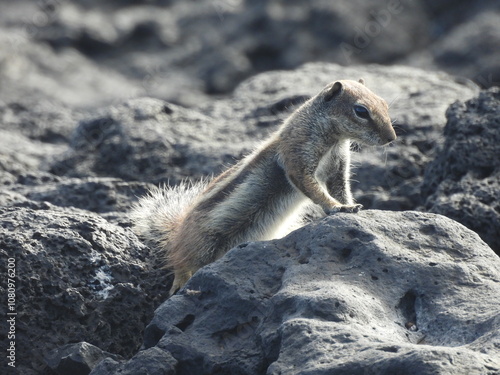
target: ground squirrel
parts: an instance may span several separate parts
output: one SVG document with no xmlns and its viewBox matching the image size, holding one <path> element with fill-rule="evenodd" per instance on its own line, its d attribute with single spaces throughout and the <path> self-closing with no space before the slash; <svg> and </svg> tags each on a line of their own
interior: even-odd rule
<svg viewBox="0 0 500 375">
<path fill-rule="evenodd" d="M 184 184 L 171 188 L 157 188 L 138 202 L 132 213 L 132 217 L 136 232 L 154 243 L 166 256 L 167 266 L 174 270 L 175 276 L 171 294 L 183 286 L 196 270 L 216 260 L 233 247 L 243 242 L 277 238 L 280 230 L 290 218 L 298 216 L 297 211 L 306 202 L 312 202 L 320 206 L 327 215 L 336 211 L 357 212 L 362 206 L 354 203 L 350 189 L 350 141 L 368 145 L 385 145 L 395 140 L 396 136 L 388 112 L 388 105 L 384 100 L 365 87 L 363 81 L 340 80 L 330 84 L 295 111 L 272 136 L 252 153 L 211 181 L 188 185 Z"/>
</svg>

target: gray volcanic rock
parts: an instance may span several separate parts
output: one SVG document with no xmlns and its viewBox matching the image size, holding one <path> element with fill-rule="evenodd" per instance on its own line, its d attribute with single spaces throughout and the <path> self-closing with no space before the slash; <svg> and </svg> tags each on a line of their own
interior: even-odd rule
<svg viewBox="0 0 500 375">
<path fill-rule="evenodd" d="M 9 192 L 21 197 L 18 201 L 30 200 L 41 202 L 47 202 L 62 207 L 72 207 L 82 209 L 102 214 L 117 212 L 128 212 L 138 196 L 145 195 L 153 185 L 139 182 L 126 182 L 122 180 L 110 178 L 85 178 L 81 179 L 71 178 L 62 178 L 46 173 L 39 173 L 35 175 L 22 175 L 18 177 L 18 183 L 9 187 Z M 0 206 L 10 204 L 2 200 L 2 196 L 0 193 Z"/>
<path fill-rule="evenodd" d="M 497 307 L 500 296 L 500 259 L 476 234 L 456 222 L 439 215 L 411 212 L 362 211 L 358 214 L 338 214 L 298 230 L 281 240 L 243 244 L 233 249 L 218 261 L 199 270 L 182 290 L 159 307 L 146 330 L 143 347 L 160 349 L 177 359 L 176 374 L 397 374 L 495 374 L 500 372 L 500 312 Z M 116 374 L 128 368 L 107 360 L 105 372 L 96 371 L 91 374 Z M 147 365 L 150 355 L 141 351 L 131 362 Z"/>
<path fill-rule="evenodd" d="M 458 221 L 476 232 L 500 255 L 500 91 L 497 87 L 481 92 L 479 96 L 466 102 L 457 102 L 452 105 L 447 112 L 448 121 L 444 131 L 446 141 L 434 161 L 427 166 L 422 190 L 422 194 L 425 199 L 425 210 L 445 215 Z"/>
<path fill-rule="evenodd" d="M 0 189 L 0 206 L 5 202 L 20 200 L 13 196 L 18 194 L 11 191 L 12 186 L 34 178 L 45 182 L 54 180 L 55 176 L 43 173 L 54 160 L 55 156 L 63 153 L 66 149 L 69 138 L 82 114 L 72 110 L 59 103 L 41 98 L 36 99 L 30 98 L 24 98 L 18 101 L 12 99 L 7 102 L 0 101 L 0 185 L 5 189 Z"/>
<path fill-rule="evenodd" d="M 120 363 L 116 360 L 109 358 L 102 361 L 92 372 L 93 375 L 106 375 L 119 372 L 118 373 L 122 375 L 136 375 L 140 374 L 157 375 L 176 375 L 177 360 L 169 353 L 158 348 L 153 347 L 141 351 L 128 361 Z"/>
<path fill-rule="evenodd" d="M 41 374 L 47 373 L 44 357 L 52 350 L 62 345 L 73 342 L 86 341 L 104 350 L 124 356 L 131 356 L 138 348 L 142 331 L 151 318 L 154 308 L 167 297 L 167 274 L 155 271 L 155 256 L 137 238 L 130 230 L 111 224 L 96 214 L 73 208 L 61 208 L 45 203 L 26 201 L 0 209 L 0 252 L 3 259 L 15 258 L 17 276 L 16 280 L 16 343 L 17 367 L 20 372 L 31 369 Z M 6 276 L 6 265 L 4 261 L 0 267 L 0 272 Z M 7 335 L 1 338 L 2 347 L 6 347 Z M 2 296 L 6 294 L 3 283 L 0 289 Z"/>
<path fill-rule="evenodd" d="M 471 79 L 483 88 L 487 88 L 500 85 L 500 57 L 498 48 L 493 48 L 500 43 L 500 3 L 486 0 L 474 1 L 468 0 L 454 1 L 446 0 L 436 1 L 426 0 L 426 4 L 433 16 L 433 41 L 428 48 L 416 51 L 403 59 L 401 63 L 437 70 L 444 69 L 449 73 Z"/>
<path fill-rule="evenodd" d="M 84 342 L 74 344 L 69 344 L 56 349 L 49 354 L 46 360 L 50 368 L 59 374 L 70 373 L 74 375 L 87 374 L 99 363 L 108 358 L 120 359 L 120 357 L 103 351 L 95 346 Z"/>
<path fill-rule="evenodd" d="M 493 11 L 499 8 L 498 3 L 487 0 L 422 0 L 427 11 L 431 16 L 434 28 L 433 33 L 434 36 L 442 36 L 452 29 L 457 29 L 464 25 L 467 20 L 473 18 L 477 15 L 483 12 Z"/>
<path fill-rule="evenodd" d="M 6 102 L 15 101 L 19 102 L 25 99 L 35 99 L 51 100 L 65 104 L 73 108 L 79 108 L 94 107 L 100 104 L 112 103 L 116 100 L 123 100 L 146 93 L 140 82 L 135 82 L 113 71 L 97 64 L 76 51 L 70 50 L 56 52 L 47 44 L 34 41 L 30 33 L 31 24 L 21 25 L 20 29 L 5 28 L 0 24 L 0 57 L 2 61 L 0 68 L 0 81 L 2 85 L 0 92 L 0 99 Z M 35 11 L 26 14 L 34 17 L 41 12 Z"/>
<path fill-rule="evenodd" d="M 24 97 L 22 101 L 9 100 L 4 102 L 0 102 L 0 115 L 1 129 L 4 131 L 10 131 L 17 132 L 29 139 L 52 144 L 65 144 L 69 139 L 79 118 L 81 118 L 82 114 L 69 108 L 61 103 L 43 98 L 32 99 Z"/>
<path fill-rule="evenodd" d="M 155 99 L 144 98 L 129 101 L 122 105 L 110 107 L 103 115 L 82 121 L 73 135 L 68 152 L 62 155 L 52 166 L 50 171 L 56 175 L 83 176 L 112 176 L 127 180 L 137 179 L 157 182 L 162 181 L 175 183 L 188 176 L 198 178 L 220 170 L 225 163 L 231 161 L 231 156 L 240 152 L 244 141 L 237 144 L 228 141 L 228 137 L 235 137 L 236 133 L 222 133 L 224 122 L 220 125 L 215 123 L 216 119 L 201 114 L 201 113 Z"/>
<path fill-rule="evenodd" d="M 500 4 L 496 3 L 496 9 L 485 10 L 458 27 L 433 45 L 431 49 L 436 66 L 440 69 L 446 66 L 448 71 L 453 74 L 468 77 L 472 79 L 484 88 L 500 85 L 500 52 L 498 48 L 491 48 L 500 44 Z"/>
</svg>

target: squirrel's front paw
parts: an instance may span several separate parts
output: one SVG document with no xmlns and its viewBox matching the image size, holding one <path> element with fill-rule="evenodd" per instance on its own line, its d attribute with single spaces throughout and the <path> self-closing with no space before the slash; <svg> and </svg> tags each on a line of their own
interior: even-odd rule
<svg viewBox="0 0 500 375">
<path fill-rule="evenodd" d="M 352 205 L 343 205 L 335 206 L 324 211 L 328 215 L 330 215 L 339 212 L 352 213 L 356 213 L 360 211 L 363 207 L 361 204 L 356 204 Z"/>
<path fill-rule="evenodd" d="M 359 212 L 363 207 L 363 205 L 359 204 L 355 204 L 353 205 L 345 205 L 340 207 L 340 212 L 355 213 Z"/>
</svg>

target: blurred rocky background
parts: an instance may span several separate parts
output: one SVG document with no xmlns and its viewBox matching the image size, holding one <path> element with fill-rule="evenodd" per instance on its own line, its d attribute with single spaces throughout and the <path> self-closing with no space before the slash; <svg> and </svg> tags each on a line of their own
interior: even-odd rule
<svg viewBox="0 0 500 375">
<path fill-rule="evenodd" d="M 326 333 L 330 321 L 345 313 L 355 320 L 340 324 L 384 324 L 378 309 L 367 311 L 346 296 L 351 290 L 339 288 L 340 297 L 326 306 L 308 291 L 276 290 L 283 269 L 301 267 L 305 256 L 313 269 L 324 265 L 321 257 L 302 255 L 273 267 L 271 284 L 262 286 L 258 303 L 273 308 L 287 294 L 282 310 L 260 313 L 256 321 L 229 314 L 233 306 L 246 306 L 240 295 L 218 313 L 227 317 L 230 342 L 263 341 L 258 356 L 253 346 L 240 349 L 262 362 L 242 363 L 230 356 L 214 360 L 212 349 L 202 352 L 195 340 L 205 334 L 210 340 L 209 348 L 219 349 L 217 320 L 206 329 L 192 321 L 204 320 L 207 308 L 221 304 L 227 293 L 187 303 L 180 296 L 164 305 L 171 280 L 158 257 L 132 233 L 127 213 L 133 203 L 154 184 L 171 184 L 212 175 L 248 153 L 306 99 L 335 79 L 365 79 L 367 86 L 389 101 L 399 140 L 387 148 L 355 148 L 352 186 L 355 198 L 369 210 L 367 219 L 336 218 L 305 230 L 296 252 L 303 252 L 309 242 L 326 232 L 338 230 L 344 219 L 370 235 L 347 236 L 343 245 L 327 243 L 311 248 L 315 255 L 328 248 L 342 260 L 351 259 L 351 250 L 375 249 L 385 255 L 362 255 L 352 274 L 332 268 L 333 284 L 359 283 L 398 320 L 398 341 L 393 345 L 375 336 L 360 346 L 357 340 L 336 337 L 347 345 L 351 374 L 373 363 L 370 356 L 356 363 L 360 349 L 386 354 L 373 374 L 414 368 L 416 374 L 471 372 L 494 374 L 499 369 L 498 334 L 500 319 L 491 302 L 500 298 L 498 289 L 500 241 L 500 2 L 492 0 L 432 1 L 387 0 L 375 3 L 359 1 L 210 0 L 204 1 L 146 0 L 0 1 L 0 251 L 3 259 L 16 258 L 16 369 L 2 361 L 1 372 L 34 375 L 109 373 L 139 374 L 147 363 L 151 373 L 276 373 L 300 366 L 285 327 L 275 322 L 291 318 L 282 312 L 302 304 L 311 308 L 294 312 L 293 317 L 319 318 L 318 330 Z M 432 345 L 468 345 L 466 352 L 444 351 L 458 368 L 441 368 L 417 348 L 425 336 Z M 222 264 L 200 274 L 194 284 L 225 288 L 227 275 Z M 462 316 L 453 299 L 436 307 L 425 295 L 459 299 L 481 284 L 485 288 L 467 304 L 468 313 Z M 402 287 L 399 266 L 403 259 L 408 274 L 425 275 L 425 285 L 412 275 Z M 264 266 L 252 257 L 245 272 L 258 278 Z M 314 351 L 339 371 L 344 368 L 316 346 Z M 382 278 L 392 292 L 382 296 L 373 283 Z M 228 257 L 227 269 L 242 267 L 234 257 Z M 297 245 L 284 239 L 276 253 Z M 382 210 L 426 212 L 400 216 Z M 418 320 L 418 333 L 401 328 Z M 379 222 L 382 229 L 371 233 L 370 220 Z M 1 350 L 11 344 L 2 329 Z M 435 216 L 430 213 L 445 215 L 470 229 Z M 447 321 L 437 320 L 429 313 L 452 316 Z M 454 280 L 458 286 L 451 291 L 444 280 Z M 295 351 L 307 345 L 307 333 Z M 6 263 L 0 264 L 1 275 L 7 275 Z M 378 275 L 369 260 L 381 265 Z M 7 295 L 6 285 L 1 284 L 0 295 Z M 366 272 L 368 279 L 356 279 Z M 0 313 L 8 307 L 2 301 Z"/>
<path fill-rule="evenodd" d="M 20 0 L 14 2 L 2 0 L 1 27 L 1 59 L 2 99 L 6 100 L 20 94 L 42 92 L 47 99 L 54 98 L 73 107 L 97 106 L 117 100 L 146 95 L 189 106 L 198 104 L 211 95 L 229 94 L 241 81 L 260 72 L 279 69 L 292 69 L 311 61 L 333 62 L 345 66 L 372 63 L 390 65 L 399 63 L 431 70 L 441 70 L 473 80 L 485 89 L 500 82 L 500 45 L 499 3 L 493 0 L 429 1 L 391 0 L 375 3 L 360 1 L 324 1 L 204 0 L 200 1 L 146 0 L 103 1 L 93 0 Z"/>
</svg>

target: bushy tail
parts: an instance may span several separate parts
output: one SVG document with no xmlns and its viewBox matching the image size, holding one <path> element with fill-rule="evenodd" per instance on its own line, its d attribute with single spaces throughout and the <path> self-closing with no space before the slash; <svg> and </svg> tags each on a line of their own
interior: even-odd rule
<svg viewBox="0 0 500 375">
<path fill-rule="evenodd" d="M 141 198 L 134 206 L 130 214 L 133 224 L 133 229 L 136 234 L 145 240 L 148 244 L 153 246 L 162 252 L 164 257 L 168 255 L 168 244 L 170 239 L 183 215 L 196 198 L 206 187 L 208 183 L 207 181 L 200 181 L 195 183 L 185 182 L 173 187 L 166 186 L 153 188 L 147 195 Z"/>
</svg>

